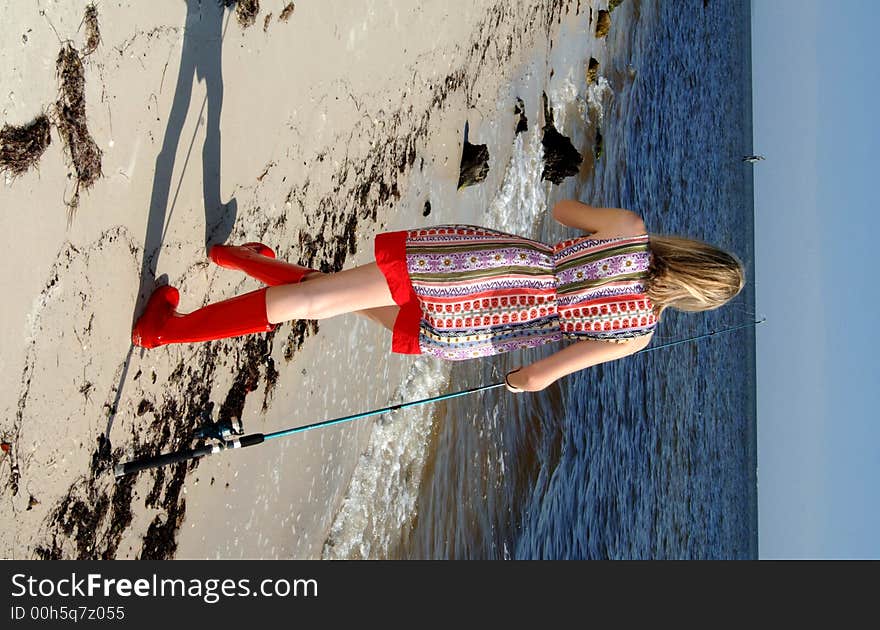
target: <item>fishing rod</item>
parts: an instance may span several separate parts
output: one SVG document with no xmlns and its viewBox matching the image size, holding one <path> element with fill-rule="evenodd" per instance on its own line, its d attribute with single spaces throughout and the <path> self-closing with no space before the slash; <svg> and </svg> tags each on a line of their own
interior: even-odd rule
<svg viewBox="0 0 880 630">
<path fill-rule="evenodd" d="M 502 381 L 460 391 L 393 405 L 370 411 L 322 421 L 265 434 L 259 433 L 244 435 L 241 424 L 237 419 L 233 419 L 211 423 L 199 428 L 196 432 L 196 439 L 214 440 L 214 442 L 194 448 L 139 459 L 117 464 L 113 470 L 117 479 L 127 475 L 149 469 L 197 459 L 224 451 L 259 445 L 266 441 L 290 436 L 307 431 L 331 426 L 429 403 L 447 400 L 505 386 L 506 382 Z M 644 349 L 635 354 L 654 351 L 750 327 L 765 322 L 766 318 L 719 330 L 710 332 Z"/>
</svg>

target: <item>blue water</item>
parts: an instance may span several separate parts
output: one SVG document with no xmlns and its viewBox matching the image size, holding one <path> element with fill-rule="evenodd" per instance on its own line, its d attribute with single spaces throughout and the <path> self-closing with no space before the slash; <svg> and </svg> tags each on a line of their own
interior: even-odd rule
<svg viewBox="0 0 880 630">
<path fill-rule="evenodd" d="M 475 399 L 457 399 L 440 408 L 418 501 L 416 521 L 395 556 L 419 558 L 752 558 L 757 556 L 754 329 L 748 329 L 637 356 L 579 372 L 538 393 L 518 396 L 492 392 Z M 574 194 L 591 204 L 632 208 L 642 213 L 651 232 L 685 233 L 735 251 L 746 264 L 751 282 L 733 304 L 708 314 L 666 314 L 651 346 L 753 320 L 753 217 L 751 167 L 740 159 L 752 150 L 748 1 L 641 3 L 629 26 L 633 35 L 628 63 L 635 71 L 634 79 L 622 61 L 601 71 L 616 80 L 616 96 L 602 126 L 606 151 L 591 174 L 579 182 Z M 552 349 L 541 349 L 453 367 L 453 390 L 499 380 L 505 369 L 543 357 Z M 536 235 L 549 243 L 570 235 L 548 218 Z"/>
</svg>

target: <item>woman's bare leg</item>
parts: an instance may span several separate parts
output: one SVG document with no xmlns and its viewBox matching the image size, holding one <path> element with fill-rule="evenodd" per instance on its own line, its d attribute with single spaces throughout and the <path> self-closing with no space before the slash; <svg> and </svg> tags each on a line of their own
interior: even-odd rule
<svg viewBox="0 0 880 630">
<path fill-rule="evenodd" d="M 356 311 L 355 313 L 383 326 L 390 331 L 394 331 L 394 325 L 398 315 L 400 307 L 396 305 L 390 306 L 386 306 L 367 309 Z M 304 276 L 302 282 L 305 282 L 329 275 L 322 272 L 316 271 Z"/>
<path fill-rule="evenodd" d="M 361 315 L 383 326 L 393 332 L 395 322 L 399 313 L 400 307 L 396 305 L 392 306 L 380 307 L 358 311 L 356 314 Z"/>
<path fill-rule="evenodd" d="M 294 319 L 323 319 L 341 314 L 395 306 L 384 276 L 375 262 L 362 266 L 332 274 L 310 275 L 306 281 L 296 284 L 281 285 L 268 288 L 266 294 L 267 319 L 273 324 Z M 388 311 L 382 311 L 387 317 Z"/>
</svg>

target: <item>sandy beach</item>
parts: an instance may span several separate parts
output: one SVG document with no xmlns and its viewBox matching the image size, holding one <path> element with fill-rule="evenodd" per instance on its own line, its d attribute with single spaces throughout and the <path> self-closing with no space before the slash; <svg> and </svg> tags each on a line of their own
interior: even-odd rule
<svg viewBox="0 0 880 630">
<path fill-rule="evenodd" d="M 84 19 L 87 2 L 0 0 L 6 38 L 0 48 L 0 124 L 20 126 L 45 112 L 52 123 L 51 142 L 34 167 L 19 176 L 7 172 L 0 190 L 4 308 L 0 312 L 1 373 L 0 558 L 289 558 L 364 557 L 364 550 L 325 551 L 331 529 L 369 528 L 370 517 L 350 508 L 339 521 L 347 495 L 365 491 L 355 470 L 366 458 L 384 458 L 396 474 L 419 477 L 420 458 L 401 459 L 389 441 L 381 451 L 372 446 L 373 420 L 341 425 L 184 465 L 113 479 L 113 465 L 134 457 L 190 447 L 202 417 L 240 418 L 246 432 L 267 432 L 382 407 L 414 393 L 432 395 L 444 389 L 449 368 L 438 361 L 390 354 L 390 333 L 357 316 L 284 324 L 272 333 L 203 344 L 172 345 L 148 351 L 130 345 L 131 327 L 157 283 L 179 287 L 182 313 L 260 287 L 253 278 L 208 263 L 206 245 L 261 241 L 289 261 L 331 272 L 371 261 L 373 238 L 381 231 L 441 223 L 481 223 L 504 185 L 516 140 L 515 99 L 522 99 L 529 128 L 522 136 L 539 145 L 544 91 L 553 98 L 584 83 L 589 57 L 602 61 L 619 34 L 594 38 L 595 19 L 607 1 L 547 0 L 418 2 L 401 0 L 324 2 L 261 0 L 255 15 L 210 0 L 98 3 L 95 26 Z M 61 99 L 58 54 L 69 44 L 82 64 L 85 128 L 100 158 L 100 176 L 88 183 L 56 125 Z M 490 170 L 484 183 L 457 189 L 466 121 L 472 143 L 488 145 Z M 534 218 L 509 216 L 504 227 L 528 231 Z M 553 43 L 563 36 L 570 41 L 563 60 Z M 549 182 L 533 193 L 544 203 Z"/>
</svg>

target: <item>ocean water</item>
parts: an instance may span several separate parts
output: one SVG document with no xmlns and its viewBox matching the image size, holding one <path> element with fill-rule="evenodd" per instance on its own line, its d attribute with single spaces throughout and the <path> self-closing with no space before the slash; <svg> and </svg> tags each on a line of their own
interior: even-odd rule
<svg viewBox="0 0 880 630">
<path fill-rule="evenodd" d="M 538 394 L 514 396 L 493 391 L 482 395 L 480 400 L 454 399 L 439 414 L 416 509 L 415 524 L 395 555 L 414 558 L 749 558 L 757 555 L 754 330 L 748 329 L 644 354 L 576 373 Z M 639 209 L 651 231 L 689 234 L 737 252 L 750 272 L 753 267 L 753 211 L 750 166 L 740 158 L 752 152 L 748 2 L 641 3 L 638 17 L 631 14 L 629 59 L 603 71 L 612 85 L 598 87 L 587 95 L 603 103 L 604 152 L 592 176 L 573 184 L 572 194 L 590 203 Z M 651 346 L 753 320 L 753 282 L 734 303 L 713 313 L 666 315 Z M 495 362 L 455 365 L 449 381 L 456 389 L 496 380 L 506 370 L 544 355 L 543 350 L 498 358 Z M 550 220 L 541 221 L 538 234 L 547 243 L 569 234 Z M 565 130 L 583 147 L 584 139 L 569 126 Z M 566 113 L 569 121 L 584 109 L 573 105 Z"/>
<path fill-rule="evenodd" d="M 757 556 L 754 330 L 748 329 L 646 353 L 570 375 L 542 392 L 515 396 L 499 389 L 381 418 L 323 552 L 325 557 L 471 558 L 749 558 Z M 538 125 L 518 137 L 502 185 L 478 223 L 552 242 L 576 235 L 553 221 L 545 210 L 558 198 L 575 197 L 595 205 L 627 207 L 641 212 L 651 232 L 679 233 L 707 240 L 735 252 L 745 263 L 750 284 L 734 302 L 711 314 L 665 314 L 651 347 L 754 320 L 752 166 L 740 160 L 752 152 L 749 1 L 717 2 L 626 2 L 613 13 L 616 52 L 601 70 L 598 85 L 583 85 L 583 61 L 565 56 L 565 37 L 556 42 L 555 79 L 546 86 L 559 128 L 583 153 L 591 152 L 594 127 L 601 128 L 604 151 L 591 170 L 556 187 L 540 181 L 542 151 Z M 401 388 L 400 398 L 415 399 L 443 391 L 455 391 L 501 380 L 508 369 L 534 361 L 558 348 L 547 347 L 476 361 L 442 365 L 415 363 L 411 383 Z"/>
</svg>

